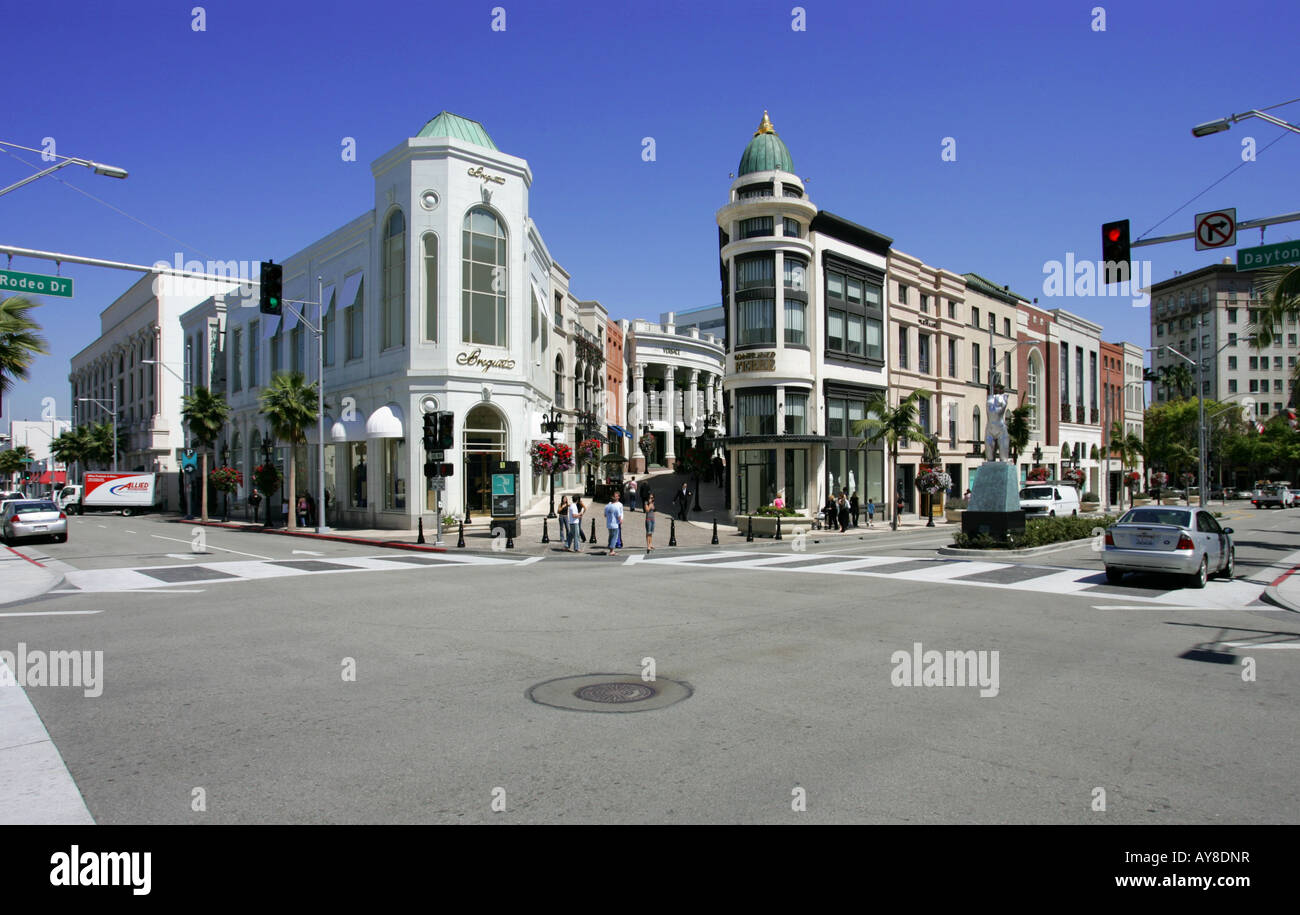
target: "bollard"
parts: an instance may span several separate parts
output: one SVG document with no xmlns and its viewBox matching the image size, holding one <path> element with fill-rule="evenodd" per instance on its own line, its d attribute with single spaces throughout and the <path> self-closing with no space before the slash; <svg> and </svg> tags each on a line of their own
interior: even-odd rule
<svg viewBox="0 0 1300 915">
<path fill-rule="evenodd" d="M 463 533 L 464 522 L 461 522 L 459 526 L 457 548 L 464 548 L 466 545 Z"/>
<path fill-rule="evenodd" d="M 719 542 L 717 523 L 716 517 L 713 518 L 713 529 L 711 543 L 713 545 L 718 545 L 720 541 Z"/>
<path fill-rule="evenodd" d="M 543 518 L 543 533 L 541 542 L 544 544 L 548 544 L 551 542 L 549 536 L 549 518 Z"/>
<path fill-rule="evenodd" d="M 596 542 L 596 520 L 594 515 L 591 520 L 591 531 L 589 539 L 589 542 L 594 545 Z"/>
<path fill-rule="evenodd" d="M 515 549 L 512 533 L 513 535 L 513 522 L 509 522 L 510 526 L 507 531 L 506 549 Z"/>
<path fill-rule="evenodd" d="M 782 540 L 782 526 L 781 517 L 778 513 L 776 527 L 775 540 Z"/>
<path fill-rule="evenodd" d="M 752 516 L 749 517 L 748 529 L 746 538 L 746 542 L 753 542 L 753 533 Z"/>
<path fill-rule="evenodd" d="M 422 516 L 419 520 L 419 529 L 416 544 L 422 544 L 426 543 L 423 524 Z"/>
<path fill-rule="evenodd" d="M 670 519 L 670 538 L 668 546 L 676 548 L 677 544 L 675 533 L 675 517 Z"/>
</svg>

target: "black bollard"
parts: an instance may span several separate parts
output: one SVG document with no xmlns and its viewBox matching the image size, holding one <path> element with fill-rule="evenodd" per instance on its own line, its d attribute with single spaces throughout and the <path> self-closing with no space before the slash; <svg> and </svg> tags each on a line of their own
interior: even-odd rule
<svg viewBox="0 0 1300 915">
<path fill-rule="evenodd" d="M 749 517 L 748 529 L 746 538 L 746 542 L 753 542 L 753 531 L 752 516 Z"/>
<path fill-rule="evenodd" d="M 422 544 L 426 543 L 423 526 L 422 516 L 419 520 L 419 530 L 417 539 L 416 544 Z"/>
<path fill-rule="evenodd" d="M 551 542 L 549 536 L 549 519 L 543 518 L 543 534 L 541 542 L 544 544 L 548 544 Z"/>
<path fill-rule="evenodd" d="M 594 515 L 591 520 L 591 533 L 588 541 L 594 545 L 596 542 L 596 521 Z"/>
<path fill-rule="evenodd" d="M 670 534 L 669 547 L 676 547 L 677 543 L 675 533 L 675 518 L 670 518 Z"/>
<path fill-rule="evenodd" d="M 718 545 L 720 541 L 719 542 L 717 523 L 716 517 L 713 518 L 713 529 L 711 543 L 713 545 Z"/>
<path fill-rule="evenodd" d="M 782 524 L 781 517 L 778 513 L 776 527 L 775 540 L 782 540 Z"/>
<path fill-rule="evenodd" d="M 464 521 L 459 524 L 457 548 L 464 548 L 466 545 L 463 533 Z"/>
<path fill-rule="evenodd" d="M 513 522 L 510 522 L 511 526 L 507 529 L 506 549 L 514 549 L 515 547 L 512 534 L 513 534 Z"/>
</svg>

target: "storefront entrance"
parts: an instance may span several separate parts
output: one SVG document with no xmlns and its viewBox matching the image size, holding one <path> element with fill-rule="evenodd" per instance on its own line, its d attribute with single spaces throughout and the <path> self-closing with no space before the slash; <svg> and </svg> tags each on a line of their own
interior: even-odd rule
<svg viewBox="0 0 1300 915">
<path fill-rule="evenodd" d="M 474 514 L 488 514 L 491 507 L 491 473 L 497 463 L 506 459 L 506 432 L 503 418 L 493 407 L 480 405 L 472 409 L 467 416 L 463 432 L 465 503 L 466 510 Z"/>
</svg>

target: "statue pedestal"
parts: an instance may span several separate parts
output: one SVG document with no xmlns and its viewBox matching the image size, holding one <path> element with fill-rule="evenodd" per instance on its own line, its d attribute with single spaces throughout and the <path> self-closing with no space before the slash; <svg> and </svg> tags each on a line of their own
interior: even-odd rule
<svg viewBox="0 0 1300 915">
<path fill-rule="evenodd" d="M 1019 493 L 1020 485 L 1016 467 L 1010 463 L 987 462 L 979 467 L 968 508 L 962 515 L 962 531 L 969 536 L 985 535 L 1004 542 L 1009 535 L 1022 534 L 1025 528 L 1025 516 L 1019 505 Z"/>
</svg>

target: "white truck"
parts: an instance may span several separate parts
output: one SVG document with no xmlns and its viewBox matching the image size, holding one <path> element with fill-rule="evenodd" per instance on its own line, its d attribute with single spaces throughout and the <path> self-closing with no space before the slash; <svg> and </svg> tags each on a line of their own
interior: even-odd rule
<svg viewBox="0 0 1300 915">
<path fill-rule="evenodd" d="M 100 511 L 121 511 L 126 517 L 145 511 L 155 510 L 159 497 L 156 473 L 85 472 L 83 480 L 83 490 L 80 501 L 74 506 L 77 513 Z"/>
<path fill-rule="evenodd" d="M 1296 493 L 1291 489 L 1289 481 L 1282 481 L 1257 487 L 1250 502 L 1258 509 L 1275 506 L 1283 509 L 1295 507 L 1296 501 Z"/>
</svg>

